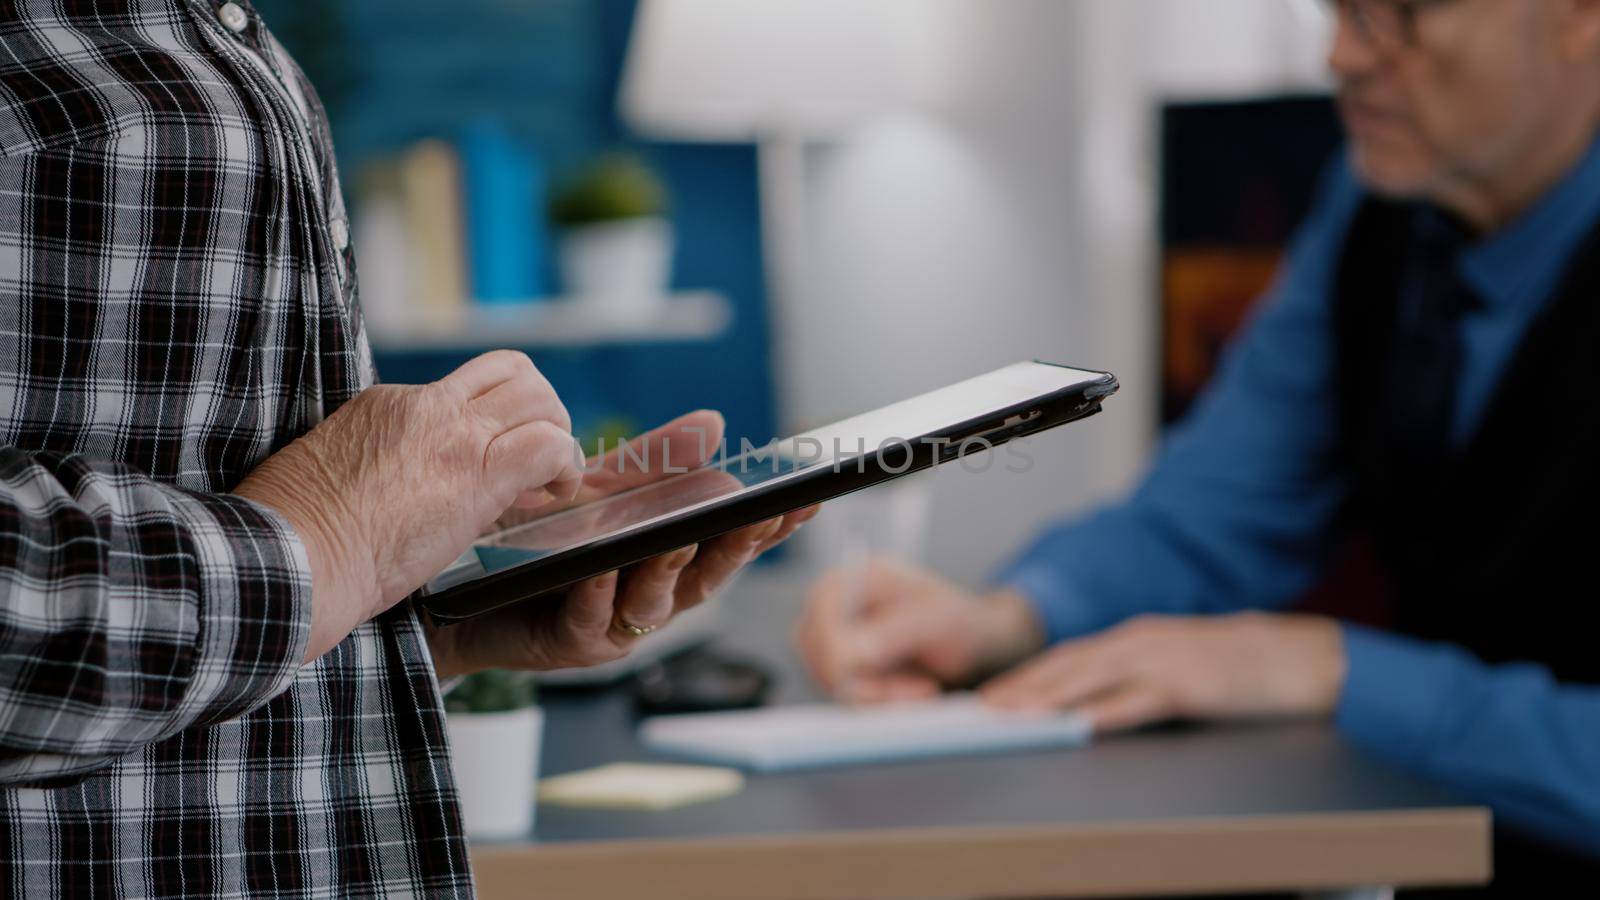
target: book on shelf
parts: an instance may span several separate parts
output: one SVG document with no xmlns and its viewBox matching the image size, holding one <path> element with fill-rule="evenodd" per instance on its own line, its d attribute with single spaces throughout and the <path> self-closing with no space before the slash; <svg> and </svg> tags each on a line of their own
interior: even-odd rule
<svg viewBox="0 0 1600 900">
<path fill-rule="evenodd" d="M 411 290 L 408 305 L 413 309 L 431 312 L 458 309 L 467 302 L 468 292 L 460 165 L 458 155 L 451 145 L 441 140 L 428 139 L 416 143 L 401 156 L 398 169 L 398 180 L 411 251 L 408 261 Z"/>
</svg>

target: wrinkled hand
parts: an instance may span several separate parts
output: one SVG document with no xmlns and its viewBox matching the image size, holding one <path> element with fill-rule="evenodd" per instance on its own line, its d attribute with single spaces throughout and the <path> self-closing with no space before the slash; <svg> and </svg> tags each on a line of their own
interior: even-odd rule
<svg viewBox="0 0 1600 900">
<path fill-rule="evenodd" d="M 984 700 L 1006 708 L 1074 710 L 1090 718 L 1097 732 L 1118 731 L 1169 719 L 1223 719 L 1290 716 L 1326 716 L 1333 712 L 1343 687 L 1345 667 L 1341 628 L 1333 621 L 1319 616 L 1245 613 L 1222 616 L 1188 617 L 1140 617 L 1096 635 L 1064 643 L 982 686 Z"/>
<path fill-rule="evenodd" d="M 784 540 L 818 510 L 812 507 L 746 527 L 697 546 L 692 545 L 577 584 L 558 598 L 535 599 L 454 625 L 427 625 L 428 640 L 440 678 L 491 668 L 539 670 L 594 665 L 624 656 L 638 639 L 622 623 L 648 629 L 665 625 L 673 616 L 706 600 L 752 559 Z M 632 452 L 614 451 L 602 463 L 592 462 L 574 502 L 585 502 L 658 480 L 671 472 L 704 464 L 722 439 L 723 421 L 715 411 L 693 412 L 634 440 Z M 561 507 L 560 503 L 528 511 L 539 515 Z M 527 518 L 519 515 L 502 521 L 502 525 Z"/>
<path fill-rule="evenodd" d="M 307 660 L 324 653 L 358 625 L 402 599 L 450 563 L 510 506 L 536 507 L 572 497 L 582 484 L 581 455 L 570 433 L 570 419 L 557 394 L 524 353 L 497 350 L 471 360 L 440 381 L 424 385 L 380 385 L 366 389 L 301 438 L 263 462 L 234 491 L 279 512 L 292 524 L 306 546 L 314 578 L 312 638 Z"/>
<path fill-rule="evenodd" d="M 1025 599 L 1011 592 L 981 596 L 928 571 L 882 560 L 873 560 L 862 567 L 831 570 L 812 587 L 795 633 L 796 648 L 812 674 L 826 690 L 844 700 L 863 703 L 918 699 L 931 696 L 948 687 L 962 686 L 1025 657 L 1043 644 L 1042 631 Z"/>
</svg>

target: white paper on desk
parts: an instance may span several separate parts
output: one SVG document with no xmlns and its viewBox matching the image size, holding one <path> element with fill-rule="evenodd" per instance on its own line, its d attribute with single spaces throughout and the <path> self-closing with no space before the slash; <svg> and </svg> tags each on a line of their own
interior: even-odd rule
<svg viewBox="0 0 1600 900">
<path fill-rule="evenodd" d="M 1080 746 L 1089 740 L 1092 728 L 1084 718 L 1069 714 L 1000 711 L 986 706 L 973 694 L 957 694 L 925 703 L 854 707 L 828 704 L 771 707 L 762 709 L 650 717 L 640 724 L 640 739 L 652 750 L 680 757 L 719 763 L 762 772 L 996 752 Z"/>
</svg>

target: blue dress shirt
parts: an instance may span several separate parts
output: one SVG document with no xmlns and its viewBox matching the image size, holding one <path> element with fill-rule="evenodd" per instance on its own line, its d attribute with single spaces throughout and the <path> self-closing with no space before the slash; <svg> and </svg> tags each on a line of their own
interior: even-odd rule
<svg viewBox="0 0 1600 900">
<path fill-rule="evenodd" d="M 1350 475 L 1335 463 L 1337 415 L 1331 288 L 1346 232 L 1365 194 L 1346 163 L 1330 166 L 1313 212 L 1296 237 L 1275 285 L 1187 418 L 1172 429 L 1144 482 L 1129 499 L 1083 519 L 1049 529 L 996 579 L 1032 600 L 1052 642 L 1080 636 L 1142 613 L 1198 614 L 1284 606 L 1313 585 L 1335 542 L 1334 519 L 1350 489 Z M 1542 666 L 1485 664 L 1460 648 L 1347 625 L 1343 636 L 1349 671 L 1335 719 L 1343 734 L 1372 751 L 1490 805 L 1500 817 L 1564 843 L 1600 852 L 1600 687 L 1557 683 Z M 1565 179 L 1514 222 L 1461 252 L 1459 271 L 1484 302 L 1462 320 L 1464 356 L 1451 438 L 1459 445 L 1474 434 L 1498 379 L 1583 238 L 1600 222 L 1600 148 L 1599 141 Z"/>
</svg>

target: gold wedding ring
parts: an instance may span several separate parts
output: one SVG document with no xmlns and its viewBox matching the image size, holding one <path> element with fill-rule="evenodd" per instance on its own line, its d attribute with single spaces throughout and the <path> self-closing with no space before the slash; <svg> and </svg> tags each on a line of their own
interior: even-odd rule
<svg viewBox="0 0 1600 900">
<path fill-rule="evenodd" d="M 618 628 L 627 634 L 636 637 L 642 637 L 656 631 L 658 626 L 638 626 L 619 619 L 616 624 Z"/>
</svg>

